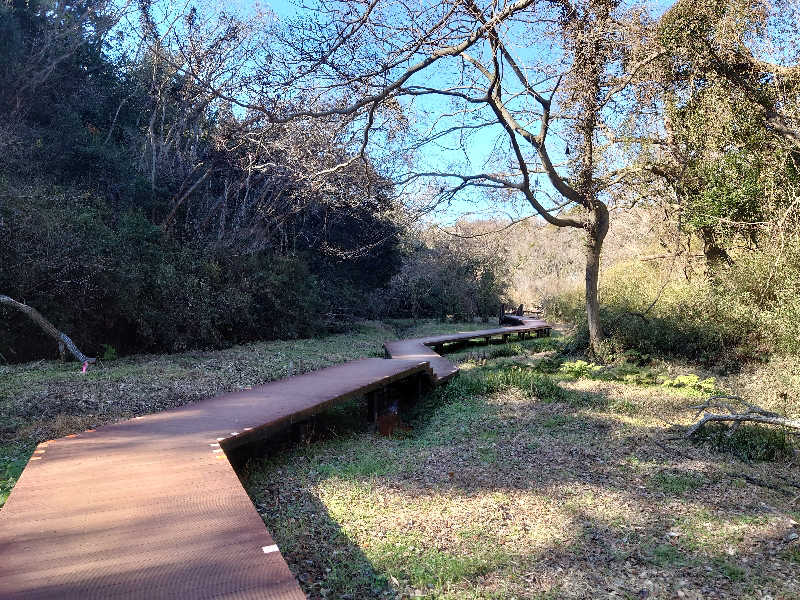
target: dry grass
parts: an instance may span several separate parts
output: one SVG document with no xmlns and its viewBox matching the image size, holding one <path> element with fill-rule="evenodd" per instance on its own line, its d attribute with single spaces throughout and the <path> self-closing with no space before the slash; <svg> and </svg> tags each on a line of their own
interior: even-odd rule
<svg viewBox="0 0 800 600">
<path fill-rule="evenodd" d="M 427 399 L 413 417 L 414 431 L 403 439 L 380 439 L 358 429 L 249 464 L 248 488 L 268 526 L 311 598 L 695 598 L 796 598 L 800 593 L 800 549 L 796 538 L 800 507 L 782 476 L 800 480 L 797 465 L 788 461 L 747 463 L 707 445 L 692 445 L 679 437 L 692 415 L 685 409 L 704 393 L 692 386 L 662 385 L 684 371 L 673 365 L 674 372 L 653 376 L 653 385 L 638 385 L 630 367 L 611 373 L 629 381 L 575 376 L 562 369 L 535 376 L 548 379 L 555 389 L 526 373 L 549 356 L 540 352 L 547 342 L 533 341 L 516 346 L 517 355 L 488 358 L 497 348 L 466 349 L 463 374 L 446 389 Z M 741 475 L 782 489 L 778 491 L 745 481 Z"/>
<path fill-rule="evenodd" d="M 600 368 L 553 354 L 554 341 L 545 339 L 504 346 L 472 346 L 453 356 L 462 362 L 463 374 L 447 387 L 425 398 L 408 418 L 414 428 L 400 439 L 377 438 L 343 409 L 320 420 L 321 440 L 273 452 L 268 459 L 252 460 L 243 474 L 253 500 L 310 597 L 350 599 L 420 597 L 448 599 L 479 598 L 800 598 L 800 546 L 797 541 L 800 494 L 787 480 L 800 481 L 797 464 L 787 455 L 774 462 L 747 462 L 708 443 L 692 445 L 679 437 L 692 416 L 686 409 L 713 386 L 731 390 L 770 390 L 771 379 L 789 389 L 798 370 L 792 361 L 751 374 L 708 383 L 706 373 L 689 378 L 688 366 L 664 363 L 647 367 L 624 365 Z M 232 389 L 358 357 L 380 354 L 380 342 L 397 334 L 408 337 L 467 327 L 457 324 L 370 323 L 351 334 L 316 340 L 264 343 L 218 352 L 121 359 L 81 377 L 72 365 L 49 363 L 4 367 L 0 401 L 4 440 L 0 455 L 0 501 L 24 465 L 34 442 L 133 415 L 159 410 Z M 786 397 L 769 391 L 775 409 Z"/>
</svg>

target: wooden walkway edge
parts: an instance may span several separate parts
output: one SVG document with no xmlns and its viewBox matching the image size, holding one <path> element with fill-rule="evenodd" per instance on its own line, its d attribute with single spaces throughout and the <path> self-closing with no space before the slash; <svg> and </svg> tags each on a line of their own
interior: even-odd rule
<svg viewBox="0 0 800 600">
<path fill-rule="evenodd" d="M 514 326 L 385 343 L 387 359 L 362 359 L 107 426 L 39 445 L 0 513 L 0 597 L 4 599 L 227 599 L 301 600 L 305 597 L 225 455 L 225 450 L 264 438 L 333 404 L 415 378 L 441 384 L 457 374 L 457 368 L 430 348 L 464 340 L 550 332 L 546 322 L 520 317 Z"/>
</svg>

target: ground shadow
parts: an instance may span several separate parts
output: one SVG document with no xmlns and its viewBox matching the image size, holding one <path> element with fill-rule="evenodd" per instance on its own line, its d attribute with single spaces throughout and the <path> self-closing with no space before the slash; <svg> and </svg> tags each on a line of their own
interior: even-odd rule
<svg viewBox="0 0 800 600">
<path fill-rule="evenodd" d="M 427 395 L 407 417 L 415 428 L 388 441 L 372 435 L 366 422 L 345 414 L 321 415 L 313 435 L 299 445 L 290 439 L 267 450 L 265 460 L 254 460 L 240 472 L 255 502 L 310 597 L 383 598 L 396 591 L 434 595 L 468 580 L 487 586 L 509 586 L 508 597 L 599 597 L 615 594 L 632 597 L 673 597 L 681 590 L 697 597 L 757 597 L 782 576 L 785 590 L 796 589 L 796 549 L 786 542 L 792 526 L 779 515 L 791 514 L 790 497 L 731 475 L 731 466 L 744 472 L 750 467 L 731 457 L 712 456 L 704 449 L 685 444 L 663 427 L 626 425 L 626 414 L 607 393 L 583 392 L 533 404 L 498 405 L 479 394 L 453 398 L 446 390 Z M 486 535 L 481 523 L 505 519 L 523 533 L 546 516 L 516 512 L 514 497 L 544 496 L 563 513 L 564 522 L 551 539 L 525 550 L 503 548 L 493 536 L 437 546 L 417 522 L 399 530 L 395 524 L 371 537 L 382 544 L 366 553 L 343 524 L 341 507 L 333 515 L 318 493 L 332 481 L 344 482 L 391 511 L 398 497 L 437 510 L 436 498 L 449 497 L 456 505 L 491 496 L 512 498 L 507 504 L 495 504 L 456 527 Z M 747 536 L 750 523 L 769 523 L 753 539 L 737 540 L 733 554 L 714 530 Z M 464 560 L 462 549 L 474 548 L 479 560 Z M 353 511 L 361 510 L 359 498 L 353 498 Z M 615 503 L 627 509 L 615 516 Z M 481 545 L 497 555 L 488 559 Z"/>
</svg>

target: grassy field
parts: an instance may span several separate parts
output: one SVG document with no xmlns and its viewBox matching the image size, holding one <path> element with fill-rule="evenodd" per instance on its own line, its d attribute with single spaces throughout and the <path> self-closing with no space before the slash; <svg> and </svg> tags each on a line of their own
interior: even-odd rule
<svg viewBox="0 0 800 600">
<path fill-rule="evenodd" d="M 314 437 L 305 443 L 274 448 L 267 457 L 251 459 L 241 473 L 253 501 L 310 598 L 436 598 L 440 599 L 515 598 L 800 598 L 800 471 L 793 441 L 783 433 L 747 428 L 730 437 L 714 431 L 694 444 L 682 438 L 694 415 L 687 407 L 717 390 L 742 392 L 768 408 L 797 415 L 800 407 L 786 398 L 798 378 L 798 363 L 788 359 L 723 379 L 674 363 L 596 365 L 562 353 L 563 338 L 554 337 L 500 345 L 468 347 L 450 356 L 463 370 L 451 384 L 426 396 L 406 418 L 412 429 L 394 438 L 378 438 L 348 405 L 321 416 Z M 161 410 L 225 391 L 359 357 L 381 355 L 382 340 L 487 326 L 400 321 L 363 324 L 350 334 L 325 338 L 256 344 L 221 351 L 118 359 L 81 376 L 75 364 L 39 363 L 1 368 L 0 404 L 3 444 L 0 448 L 0 494 L 8 493 L 36 442 L 130 416 Z"/>
<path fill-rule="evenodd" d="M 486 328 L 485 323 L 445 324 L 432 321 L 395 320 L 389 323 L 367 322 L 354 327 L 350 333 L 322 338 L 267 342 L 239 346 L 222 351 L 196 352 L 168 355 L 139 355 L 101 362 L 83 375 L 76 363 L 45 361 L 14 365 L 0 365 L 0 507 L 4 502 L 37 443 L 131 417 L 163 410 L 233 390 L 359 358 L 383 356 L 382 342 L 389 339 L 427 335 L 429 331 L 448 331 Z"/>
<path fill-rule="evenodd" d="M 696 444 L 681 437 L 694 414 L 686 408 L 720 387 L 740 385 L 734 380 L 718 381 L 675 364 L 598 366 L 557 353 L 558 338 L 471 349 L 450 356 L 461 363 L 462 374 L 447 387 L 428 396 L 410 416 L 413 431 L 394 439 L 377 438 L 358 422 L 347 423 L 341 414 L 329 414 L 330 431 L 323 439 L 250 462 L 244 472 L 249 493 L 310 598 L 643 598 L 800 598 L 799 491 L 786 478 L 800 483 L 794 447 L 784 434 L 746 429 L 733 438 L 713 434 Z"/>
</svg>

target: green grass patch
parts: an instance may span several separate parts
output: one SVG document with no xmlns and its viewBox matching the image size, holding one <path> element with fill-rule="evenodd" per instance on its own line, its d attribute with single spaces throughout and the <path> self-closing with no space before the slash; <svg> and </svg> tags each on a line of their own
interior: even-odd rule
<svg viewBox="0 0 800 600">
<path fill-rule="evenodd" d="M 702 487 L 706 482 L 705 478 L 700 474 L 674 471 L 659 471 L 651 477 L 650 482 L 653 487 L 662 491 L 667 494 L 676 495 L 682 495 Z"/>
<path fill-rule="evenodd" d="M 503 552 L 493 547 L 481 547 L 465 544 L 463 553 L 457 554 L 432 548 L 412 533 L 405 536 L 399 536 L 371 550 L 368 554 L 377 568 L 400 580 L 407 580 L 413 587 L 427 588 L 431 586 L 433 592 L 455 582 L 484 575 L 509 563 L 511 558 Z"/>
<path fill-rule="evenodd" d="M 800 545 L 795 544 L 789 547 L 782 552 L 784 559 L 788 560 L 790 563 L 800 565 Z"/>
<path fill-rule="evenodd" d="M 491 350 L 488 354 L 487 358 L 491 360 L 492 359 L 507 357 L 511 357 L 521 355 L 525 353 L 523 346 L 519 343 L 508 343 Z"/>
<path fill-rule="evenodd" d="M 486 389 L 486 393 L 494 393 L 513 388 L 525 394 L 529 397 L 545 401 L 559 401 L 566 400 L 569 393 L 557 385 L 551 378 L 536 372 L 532 369 L 518 365 L 513 364 L 484 369 L 482 374 Z"/>
<path fill-rule="evenodd" d="M 713 395 L 721 392 L 717 386 L 715 378 L 700 379 L 700 377 L 694 374 L 689 374 L 685 375 L 679 375 L 671 379 L 667 378 L 662 381 L 661 385 L 665 387 L 681 389 L 688 391 L 696 392 L 702 395 Z"/>
<path fill-rule="evenodd" d="M 344 479 L 359 479 L 378 476 L 384 476 L 397 471 L 397 463 L 393 456 L 385 453 L 377 452 L 375 448 L 363 448 L 364 452 L 356 455 L 350 455 L 335 461 L 318 463 L 312 467 L 323 477 L 336 477 Z"/>
<path fill-rule="evenodd" d="M 541 421 L 541 426 L 546 429 L 552 430 L 573 429 L 581 426 L 585 421 L 575 415 L 565 414 L 556 414 L 548 417 Z"/>
<path fill-rule="evenodd" d="M 687 559 L 686 554 L 681 548 L 668 544 L 660 544 L 653 547 L 647 557 L 652 563 L 661 567 L 669 567 L 682 566 L 687 564 Z"/>
<path fill-rule="evenodd" d="M 656 368 L 639 364 L 625 360 L 607 365 L 603 365 L 581 359 L 572 361 L 552 359 L 552 363 L 540 366 L 561 378 L 572 380 L 583 379 L 616 382 L 628 385 L 643 386 L 654 386 L 659 385 L 679 394 L 694 397 L 709 395 L 720 392 L 714 378 L 701 379 L 696 374 L 679 375 L 673 378 L 669 377 Z"/>
<path fill-rule="evenodd" d="M 564 362 L 559 369 L 559 374 L 567 377 L 576 379 L 583 378 L 596 379 L 605 370 L 602 366 L 582 360 L 576 360 L 578 361 Z"/>
<path fill-rule="evenodd" d="M 694 437 L 694 442 L 700 444 L 707 444 L 715 450 L 719 452 L 732 454 L 745 461 L 769 461 L 776 462 L 789 461 L 794 457 L 796 450 L 792 437 L 782 430 L 756 425 L 743 425 L 731 433 L 730 427 L 722 424 L 707 424 Z"/>
<path fill-rule="evenodd" d="M 502 344 L 496 340 L 487 346 L 482 343 L 456 347 L 449 349 L 445 345 L 445 351 L 448 355 L 449 359 L 455 362 L 464 361 L 482 361 L 513 357 L 524 358 L 530 358 L 545 352 L 557 352 L 563 350 L 565 344 L 564 337 L 554 332 L 550 337 L 533 338 L 522 340 L 517 339 L 513 341 Z M 555 358 L 560 366 L 563 359 Z M 552 357 L 543 357 L 547 359 Z"/>
<path fill-rule="evenodd" d="M 34 443 L 17 443 L 0 445 L 0 508 L 4 505 L 11 491 L 26 465 L 35 447 Z"/>
<path fill-rule="evenodd" d="M 721 557 L 718 557 L 711 561 L 716 571 L 733 582 L 743 581 L 745 579 L 747 572 L 742 568 L 726 559 Z"/>
<path fill-rule="evenodd" d="M 405 339 L 463 332 L 497 328 L 498 326 L 496 317 L 485 322 L 478 320 L 470 322 L 444 322 L 440 320 L 432 319 L 390 319 L 383 322 L 392 327 L 396 336 Z"/>
<path fill-rule="evenodd" d="M 639 414 L 640 410 L 631 400 L 624 398 L 613 398 L 607 405 L 608 410 L 619 414 L 630 415 L 630 416 Z"/>
</svg>

